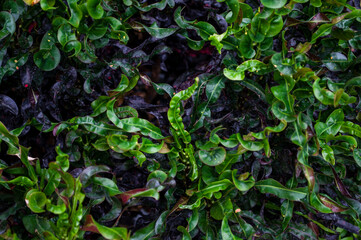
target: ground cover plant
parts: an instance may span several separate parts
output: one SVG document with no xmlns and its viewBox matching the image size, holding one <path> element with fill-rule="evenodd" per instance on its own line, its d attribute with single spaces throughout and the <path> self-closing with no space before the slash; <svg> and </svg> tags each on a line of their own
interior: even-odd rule
<svg viewBox="0 0 361 240">
<path fill-rule="evenodd" d="M 0 233 L 1 239 L 329 239 L 360 239 L 361 185 L 361 98 L 360 56 L 361 46 L 361 1 L 331 0 L 155 0 L 5 0 L 0 3 Z"/>
</svg>

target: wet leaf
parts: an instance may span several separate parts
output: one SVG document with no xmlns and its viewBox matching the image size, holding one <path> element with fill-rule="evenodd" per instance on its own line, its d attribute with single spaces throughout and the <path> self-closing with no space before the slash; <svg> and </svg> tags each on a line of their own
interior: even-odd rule
<svg viewBox="0 0 361 240">
<path fill-rule="evenodd" d="M 273 179 L 265 179 L 267 180 L 262 180 L 255 183 L 255 186 L 260 192 L 265 193 L 270 193 L 275 195 L 280 198 L 289 199 L 287 200 L 297 201 L 303 199 L 307 194 L 304 188 L 300 188 L 290 189 L 285 187 L 277 181 Z"/>
<path fill-rule="evenodd" d="M 120 227 L 114 227 L 110 228 L 102 225 L 96 222 L 91 215 L 87 215 L 85 223 L 82 228 L 85 231 L 89 231 L 97 233 L 102 235 L 104 238 L 109 239 L 113 239 L 122 240 L 129 239 L 129 234 L 126 228 Z"/>
</svg>

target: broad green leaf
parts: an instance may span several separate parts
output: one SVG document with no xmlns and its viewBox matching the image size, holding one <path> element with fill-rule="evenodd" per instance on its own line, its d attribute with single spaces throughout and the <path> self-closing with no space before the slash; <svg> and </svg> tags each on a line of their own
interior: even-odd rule
<svg viewBox="0 0 361 240">
<path fill-rule="evenodd" d="M 193 26 L 196 27 L 198 35 L 204 40 L 208 40 L 210 36 L 212 36 L 214 34 L 218 34 L 214 26 L 207 22 L 201 21 L 194 23 Z"/>
<path fill-rule="evenodd" d="M 142 143 L 140 149 L 140 151 L 150 154 L 156 153 L 160 151 L 162 148 L 164 143 L 162 140 L 162 143 L 158 144 L 153 143 L 152 141 L 146 138 L 142 138 Z"/>
<path fill-rule="evenodd" d="M 211 166 L 216 166 L 220 164 L 225 160 L 226 154 L 226 150 L 222 147 L 217 147 L 208 151 L 204 150 L 200 150 L 198 153 L 200 160 L 205 164 Z"/>
<path fill-rule="evenodd" d="M 321 201 L 318 195 L 314 192 L 313 191 L 310 195 L 310 202 L 312 206 L 313 207 L 318 211 L 322 213 L 332 213 L 332 211 L 329 207 L 324 205 Z"/>
<path fill-rule="evenodd" d="M 42 10 L 46 11 L 54 9 L 57 9 L 54 6 L 56 1 L 54 0 L 40 0 L 40 5 L 42 9 Z"/>
<path fill-rule="evenodd" d="M 303 132 L 301 128 L 296 122 L 293 122 L 294 128 L 295 128 L 293 134 L 291 136 L 291 141 L 295 144 L 302 147 L 306 144 L 307 141 L 306 136 Z"/>
<path fill-rule="evenodd" d="M 245 34 L 240 37 L 239 46 L 240 51 L 243 57 L 250 59 L 254 57 L 256 53 L 256 52 L 253 48 L 253 44 L 251 39 L 250 38 L 248 34 Z"/>
<path fill-rule="evenodd" d="M 110 148 L 114 151 L 121 153 L 131 150 L 132 150 L 137 146 L 139 137 L 138 135 L 133 135 L 130 141 L 126 135 L 115 135 L 115 134 L 107 137 L 107 142 Z"/>
<path fill-rule="evenodd" d="M 63 202 L 58 205 L 50 204 L 52 203 L 47 203 L 46 207 L 47 211 L 51 212 L 51 213 L 59 215 L 65 212 L 67 208 L 67 206 Z"/>
<path fill-rule="evenodd" d="M 86 218 L 85 224 L 83 226 L 83 230 L 85 231 L 89 231 L 101 234 L 105 239 L 120 240 L 126 240 L 130 239 L 129 236 L 130 235 L 127 230 L 126 228 L 120 227 L 112 227 L 112 228 L 104 226 L 96 222 L 91 215 L 87 215 Z"/>
<path fill-rule="evenodd" d="M 30 189 L 32 190 L 28 191 L 25 197 L 25 202 L 26 204 L 30 209 L 32 211 L 35 213 L 40 213 L 45 212 L 44 208 L 46 204 L 48 201 L 45 194 L 42 192 L 36 189 Z"/>
<path fill-rule="evenodd" d="M 59 42 L 63 47 L 70 41 L 76 40 L 76 36 L 72 32 L 71 26 L 68 24 L 64 24 L 60 26 L 57 33 L 57 38 Z"/>
<path fill-rule="evenodd" d="M 164 38 L 169 36 L 176 32 L 177 30 L 177 28 L 160 28 L 155 21 L 151 26 L 148 27 L 148 26 L 142 24 L 142 25 L 147 32 L 152 36 L 158 39 Z"/>
<path fill-rule="evenodd" d="M 345 121 L 341 126 L 340 132 L 345 133 L 356 136 L 360 138 L 361 138 L 361 126 L 359 125 L 349 121 Z"/>
<path fill-rule="evenodd" d="M 231 80 L 243 80 L 245 77 L 245 71 L 248 71 L 254 73 L 258 75 L 262 75 L 266 74 L 270 70 L 268 66 L 262 62 L 258 60 L 249 60 L 244 62 L 235 69 L 237 70 L 232 70 L 225 68 L 223 72 L 225 76 Z"/>
<path fill-rule="evenodd" d="M 361 166 L 361 149 L 355 149 L 353 152 L 353 156 L 355 161 L 360 168 Z"/>
<path fill-rule="evenodd" d="M 238 18 L 240 8 L 238 0 L 225 0 L 225 1 L 230 9 L 231 9 L 232 15 L 230 16 L 227 15 L 226 20 L 228 23 L 231 23 L 237 20 L 237 16 Z"/>
<path fill-rule="evenodd" d="M 101 5 L 102 0 L 87 0 L 87 9 L 90 16 L 94 19 L 101 19 L 104 13 L 104 10 L 102 6 Z"/>
<path fill-rule="evenodd" d="M 68 6 L 69 4 L 69 8 L 71 15 L 69 21 L 70 24 L 76 28 L 78 28 L 81 20 L 83 16 L 83 13 L 80 6 L 77 4 L 78 0 L 67 0 Z"/>
<path fill-rule="evenodd" d="M 140 240 L 138 239 L 147 240 L 149 239 L 156 234 L 155 231 L 155 221 L 145 227 L 138 230 L 132 235 L 130 239 L 133 240 Z"/>
<path fill-rule="evenodd" d="M 331 30 L 334 25 L 335 24 L 322 24 L 318 29 L 317 31 L 313 33 L 311 39 L 310 43 L 312 44 L 316 43 L 316 40 L 320 37 L 327 35 L 331 33 Z"/>
<path fill-rule="evenodd" d="M 228 223 L 228 218 L 229 218 L 231 214 L 227 214 L 223 219 L 222 221 L 221 230 L 222 239 L 225 240 L 239 240 L 242 239 L 238 237 L 233 234 L 231 229 Z"/>
<path fill-rule="evenodd" d="M 88 184 L 88 183 L 92 176 L 98 173 L 103 172 L 109 172 L 110 170 L 111 169 L 107 166 L 103 165 L 100 165 L 96 166 L 90 166 L 84 169 L 80 175 L 79 177 L 80 181 L 85 188 Z"/>
<path fill-rule="evenodd" d="M 114 196 L 122 193 L 118 188 L 116 183 L 110 179 L 101 177 L 93 177 L 92 180 L 93 183 L 103 187 L 103 188 L 109 195 L 110 196 Z"/>
<path fill-rule="evenodd" d="M 219 191 L 227 189 L 229 186 L 233 185 L 232 182 L 227 179 L 223 179 L 212 183 L 202 190 L 201 189 L 201 194 L 204 196 L 212 196 L 215 192 L 219 192 Z"/>
<path fill-rule="evenodd" d="M 0 14 L 0 20 L 2 28 L 0 31 L 0 41 L 9 35 L 11 35 L 15 32 L 16 26 L 14 17 L 10 13 L 5 11 L 1 11 Z"/>
<path fill-rule="evenodd" d="M 141 188 L 139 189 L 135 189 L 127 191 L 122 193 L 117 196 L 118 197 L 122 200 L 123 204 L 125 204 L 127 203 L 129 199 L 136 197 L 151 197 L 157 200 L 159 199 L 159 193 L 154 189 Z"/>
<path fill-rule="evenodd" d="M 148 121 L 147 120 L 135 117 L 128 118 L 122 119 L 120 120 L 116 115 L 114 111 L 114 104 L 117 100 L 115 99 L 107 103 L 107 115 L 109 119 L 114 125 L 127 132 L 132 133 L 137 132 L 141 132 L 143 135 L 148 136 L 154 139 L 162 139 L 164 138 L 159 128 L 156 127 Z"/>
<path fill-rule="evenodd" d="M 179 231 L 183 233 L 183 235 L 182 240 L 190 240 L 192 239 L 189 232 L 188 232 L 186 228 L 182 226 L 178 226 L 177 229 Z"/>
<path fill-rule="evenodd" d="M 271 61 L 273 65 L 278 71 L 284 75 L 289 76 L 293 75 L 295 72 L 294 67 L 288 62 L 288 59 L 283 59 L 282 55 L 281 53 L 277 53 L 272 56 Z M 292 87 L 293 89 L 293 86 Z"/>
<path fill-rule="evenodd" d="M 273 37 L 280 33 L 283 27 L 283 21 L 282 16 L 278 15 L 272 18 L 270 22 L 270 27 L 267 33 L 266 37 Z"/>
<path fill-rule="evenodd" d="M 289 200 L 286 200 L 282 203 L 281 208 L 281 213 L 283 217 L 282 225 L 282 229 L 285 230 L 287 227 L 293 215 L 293 209 L 294 205 L 293 201 Z"/>
<path fill-rule="evenodd" d="M 45 71 L 49 71 L 53 70 L 57 67 L 60 62 L 61 55 L 60 54 L 59 50 L 54 44 L 53 46 L 50 50 L 46 49 L 43 49 L 39 51 L 34 54 L 34 61 L 36 65 L 40 68 Z"/>
<path fill-rule="evenodd" d="M 162 10 L 167 6 L 167 2 L 170 0 L 166 1 L 168 0 L 161 0 L 161 1 L 151 4 L 148 5 L 144 7 L 138 6 L 135 7 L 141 11 L 146 12 L 147 12 L 153 9 L 153 8 L 157 8 L 158 10 Z"/>
<path fill-rule="evenodd" d="M 326 123 L 321 122 L 317 122 L 314 127 L 318 138 L 323 139 L 325 139 L 329 134 L 333 136 L 334 136 L 339 132 L 341 128 L 344 124 L 344 114 L 342 109 L 336 109 L 329 115 L 326 121 Z"/>
<path fill-rule="evenodd" d="M 93 117 L 95 117 L 106 111 L 107 108 L 106 107 L 107 104 L 110 99 L 110 97 L 108 96 L 101 96 L 90 104 L 93 110 L 93 113 L 90 115 Z"/>
<path fill-rule="evenodd" d="M 31 187 L 35 184 L 32 180 L 27 177 L 23 176 L 18 176 L 20 177 L 17 177 L 13 179 L 8 181 L 4 181 L 0 180 L 0 184 L 5 184 L 5 183 L 9 184 L 13 184 L 26 187 L 27 188 Z"/>
<path fill-rule="evenodd" d="M 38 233 L 42 234 L 46 231 L 50 231 L 51 230 L 51 226 L 47 218 L 39 217 L 41 216 L 34 214 L 30 214 L 32 215 L 27 215 L 22 218 L 22 221 L 26 230 L 32 234 L 34 234 Z"/>
<path fill-rule="evenodd" d="M 277 181 L 273 179 L 265 179 L 267 180 L 263 180 L 256 182 L 255 186 L 260 192 L 265 193 L 270 193 L 275 195 L 279 197 L 280 198 L 296 201 L 303 199 L 307 194 L 306 189 L 302 188 L 291 189 L 287 188 Z"/>
<path fill-rule="evenodd" d="M 283 119 L 287 121 L 287 122 L 291 122 L 295 120 L 296 118 L 294 109 L 293 104 L 294 106 L 294 98 L 290 93 L 290 92 L 293 88 L 295 83 L 293 79 L 288 77 L 286 77 L 281 80 L 282 81 L 280 85 L 272 87 L 271 90 L 276 99 L 277 99 L 282 102 L 283 108 L 281 106 L 280 102 L 274 102 L 272 106 L 272 111 L 275 115 L 275 116 L 281 120 Z"/>
<path fill-rule="evenodd" d="M 264 6 L 268 8 L 275 9 L 282 8 L 287 2 L 287 0 L 261 0 L 261 2 Z"/>
<path fill-rule="evenodd" d="M 239 133 L 236 134 L 238 140 L 242 146 L 244 148 L 250 151 L 258 151 L 264 148 L 264 143 L 263 142 L 255 141 L 251 141 L 243 140 L 243 139 Z"/>
<path fill-rule="evenodd" d="M 160 183 L 162 183 L 166 180 L 168 176 L 167 175 L 164 171 L 158 170 L 156 170 L 154 171 L 148 175 L 147 181 L 149 181 L 151 179 L 155 179 L 159 180 Z"/>
<path fill-rule="evenodd" d="M 155 227 L 154 228 L 155 234 L 162 234 L 165 230 L 166 229 L 166 225 L 167 217 L 170 212 L 168 209 L 167 211 L 165 211 L 160 215 L 155 223 Z"/>
<path fill-rule="evenodd" d="M 120 118 L 133 117 L 134 117 L 138 118 L 139 116 L 137 110 L 129 106 L 125 106 L 123 107 L 119 107 L 114 109 L 115 114 Z"/>
<path fill-rule="evenodd" d="M 232 179 L 234 184 L 239 191 L 244 192 L 248 191 L 250 189 L 254 186 L 255 182 L 255 180 L 253 176 L 249 176 L 249 174 L 248 172 L 237 176 L 237 170 L 235 169 L 233 170 L 232 171 Z"/>
</svg>

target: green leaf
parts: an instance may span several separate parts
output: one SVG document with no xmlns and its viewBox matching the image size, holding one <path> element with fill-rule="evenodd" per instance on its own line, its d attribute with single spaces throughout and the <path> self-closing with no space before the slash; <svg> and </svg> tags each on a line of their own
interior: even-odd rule
<svg viewBox="0 0 361 240">
<path fill-rule="evenodd" d="M 204 197 L 205 196 L 211 197 L 215 192 L 218 192 L 226 189 L 230 186 L 233 185 L 232 182 L 227 179 L 223 179 L 223 180 L 216 181 L 210 184 L 205 188 L 202 191 L 201 189 L 201 193 Z"/>
<path fill-rule="evenodd" d="M 69 4 L 69 8 L 71 15 L 69 21 L 70 24 L 76 28 L 78 28 L 81 20 L 83 16 L 83 13 L 80 6 L 77 4 L 78 0 L 67 0 L 68 6 Z"/>
<path fill-rule="evenodd" d="M 220 55 L 221 53 L 221 51 L 223 47 L 223 44 L 221 42 L 225 37 L 227 35 L 227 31 L 223 33 L 219 35 L 220 34 L 214 34 L 209 37 L 210 42 L 211 40 L 211 45 L 216 47 L 217 50 Z"/>
<path fill-rule="evenodd" d="M 225 1 L 230 9 L 231 9 L 232 14 L 231 16 L 227 15 L 226 20 L 228 23 L 232 23 L 232 22 L 236 21 L 237 17 L 238 18 L 240 7 L 238 1 L 239 0 L 225 0 Z"/>
<path fill-rule="evenodd" d="M 50 10 L 55 9 L 57 8 L 53 7 L 55 4 L 55 0 L 40 0 L 40 5 L 42 9 L 42 10 L 46 11 Z"/>
<path fill-rule="evenodd" d="M 261 0 L 261 2 L 264 6 L 268 8 L 275 9 L 282 8 L 287 2 L 287 0 Z"/>
<path fill-rule="evenodd" d="M 142 25 L 147 32 L 152 36 L 158 39 L 164 38 L 169 36 L 176 32 L 179 29 L 175 28 L 162 28 L 158 27 L 157 23 L 155 22 L 149 27 L 147 26 L 142 24 Z"/>
<path fill-rule="evenodd" d="M 0 41 L 9 35 L 10 35 L 14 34 L 16 27 L 15 20 L 11 13 L 5 11 L 1 11 L 0 14 L 0 20 L 2 27 L 2 28 L 0 31 Z"/>
<path fill-rule="evenodd" d="M 201 21 L 194 23 L 193 26 L 196 27 L 198 35 L 204 40 L 208 40 L 210 36 L 212 36 L 214 34 L 218 34 L 214 26 L 207 22 Z"/>
<path fill-rule="evenodd" d="M 255 186 L 260 192 L 265 193 L 270 193 L 275 195 L 280 198 L 296 201 L 303 199 L 307 194 L 306 189 L 301 188 L 295 189 L 290 189 L 285 187 L 277 181 L 273 179 L 265 179 L 267 180 L 263 180 L 256 182 Z"/>
<path fill-rule="evenodd" d="M 137 110 L 129 106 L 125 106 L 123 107 L 119 107 L 115 109 L 114 110 L 115 114 L 120 118 L 133 117 L 139 118 L 137 117 L 139 116 Z"/>
<path fill-rule="evenodd" d="M 283 217 L 282 226 L 282 230 L 285 230 L 288 226 L 289 223 L 292 218 L 293 214 L 293 210 L 294 204 L 293 202 L 289 200 L 286 200 L 282 203 L 281 208 L 281 213 Z"/>
<path fill-rule="evenodd" d="M 84 169 L 80 175 L 79 178 L 81 183 L 85 188 L 88 184 L 88 183 L 92 176 L 98 173 L 103 172 L 109 172 L 110 170 L 111 169 L 107 166 L 103 165 L 99 165 L 97 166 L 90 166 Z"/>
<path fill-rule="evenodd" d="M 243 140 L 243 139 L 239 133 L 236 134 L 238 140 L 242 146 L 244 148 L 250 151 L 258 151 L 264 148 L 264 143 L 263 142 L 253 141 L 249 141 Z"/>
<path fill-rule="evenodd" d="M 310 0 L 310 4 L 315 7 L 321 7 L 322 5 L 322 1 L 320 0 Z"/>
<path fill-rule="evenodd" d="M 126 204 L 130 198 L 139 197 L 151 197 L 157 200 L 159 199 L 159 193 L 154 189 L 141 188 L 139 189 L 135 189 L 127 191 L 122 193 L 117 196 L 118 197 L 122 200 L 123 204 Z"/>
<path fill-rule="evenodd" d="M 146 12 L 147 12 L 154 8 L 157 8 L 158 10 L 162 10 L 167 6 L 167 2 L 169 1 L 166 0 L 161 0 L 161 1 L 151 4 L 148 5 L 144 7 L 138 6 L 135 7 L 141 11 Z"/>
<path fill-rule="evenodd" d="M 110 97 L 108 96 L 101 96 L 90 104 L 93 110 L 93 113 L 90 115 L 93 117 L 95 117 L 106 111 L 107 108 L 106 107 L 107 104 L 110 99 Z"/>
<path fill-rule="evenodd" d="M 230 213 L 225 216 L 224 217 L 222 221 L 221 230 L 222 240 L 239 240 L 242 239 L 238 237 L 233 234 L 231 229 L 228 223 L 228 218 L 230 217 L 231 213 Z"/>
<path fill-rule="evenodd" d="M 281 80 L 281 84 L 277 86 L 272 87 L 271 90 L 276 99 L 277 99 L 281 102 L 274 102 L 272 106 L 272 111 L 277 118 L 286 120 L 287 122 L 291 122 L 295 120 L 296 118 L 294 109 L 293 104 L 294 106 L 294 98 L 290 93 L 290 92 L 293 88 L 295 83 L 293 79 L 286 77 L 282 79 Z M 281 107 L 283 104 L 283 108 Z"/>
<path fill-rule="evenodd" d="M 17 177 L 13 179 L 8 181 L 4 181 L 0 180 L 0 184 L 5 184 L 5 183 L 9 184 L 13 184 L 26 187 L 27 188 L 31 187 L 35 184 L 32 180 L 27 177 L 23 176 L 18 176 L 20 177 Z"/>
<path fill-rule="evenodd" d="M 323 139 L 325 139 L 329 134 L 333 136 L 334 136 L 339 132 L 341 128 L 344 123 L 344 114 L 342 109 L 336 109 L 329 115 L 326 121 L 326 123 L 321 122 L 317 122 L 314 127 L 318 138 Z"/>
<path fill-rule="evenodd" d="M 70 165 L 69 160 L 69 155 L 61 151 L 60 147 L 58 145 L 56 148 L 57 155 L 56 158 L 56 162 L 57 162 L 64 172 L 66 172 L 69 168 Z"/>
<path fill-rule="evenodd" d="M 147 240 L 156 234 L 155 231 L 155 221 L 145 227 L 138 230 L 132 235 L 130 239 L 133 240 L 138 240 L 142 239 L 143 240 Z"/>
<path fill-rule="evenodd" d="M 59 42 L 63 47 L 70 41 L 76 40 L 76 37 L 74 33 L 72 33 L 72 30 L 70 25 L 68 24 L 64 24 L 60 26 L 57 33 L 57 38 Z"/>
<path fill-rule="evenodd" d="M 142 138 L 142 143 L 140 149 L 140 151 L 150 154 L 153 154 L 159 152 L 162 148 L 164 143 L 163 140 L 161 144 L 156 144 L 154 143 L 150 140 L 146 138 Z"/>
<path fill-rule="evenodd" d="M 295 122 L 293 124 L 295 129 L 294 130 L 293 134 L 291 136 L 291 141 L 295 144 L 302 147 L 306 144 L 307 141 L 306 136 L 302 131 L 301 127 Z"/>
<path fill-rule="evenodd" d="M 327 35 L 331 33 L 331 30 L 334 25 L 335 24 L 322 24 L 318 29 L 317 31 L 313 33 L 311 39 L 310 44 L 312 44 L 316 43 L 316 40 L 320 37 Z"/>
<path fill-rule="evenodd" d="M 243 57 L 250 59 L 254 57 L 256 53 L 256 52 L 253 48 L 253 43 L 249 36 L 245 34 L 240 37 L 239 46 L 240 51 Z"/>
<path fill-rule="evenodd" d="M 345 133 L 356 136 L 360 138 L 361 138 L 361 126 L 352 122 L 348 121 L 345 121 L 341 127 L 340 131 L 343 133 Z"/>
<path fill-rule="evenodd" d="M 201 161 L 205 164 L 211 166 L 216 166 L 220 164 L 225 160 L 226 154 L 226 150 L 222 147 L 217 147 L 208 151 L 202 150 L 199 151 L 198 154 Z"/>
<path fill-rule="evenodd" d="M 182 226 L 178 226 L 177 229 L 179 231 L 183 233 L 183 235 L 182 240 L 190 240 L 192 239 L 189 232 L 188 232 L 186 228 Z"/>
<path fill-rule="evenodd" d="M 273 37 L 279 34 L 283 27 L 283 21 L 282 16 L 278 15 L 272 18 L 270 22 L 270 27 L 266 35 L 266 37 Z"/>
<path fill-rule="evenodd" d="M 361 149 L 355 149 L 353 152 L 353 156 L 356 163 L 360 168 L 361 166 Z"/>
<path fill-rule="evenodd" d="M 328 207 L 323 204 L 320 199 L 318 195 L 314 192 L 312 192 L 310 196 L 310 202 L 312 206 L 313 207 L 318 211 L 322 213 L 332 213 L 332 210 Z"/>
<path fill-rule="evenodd" d="M 39 216 L 35 214 L 31 214 L 33 215 L 27 215 L 22 218 L 22 221 L 26 230 L 32 234 L 34 234 L 38 233 L 42 234 L 46 231 L 50 231 L 51 230 L 51 226 L 50 223 L 47 218 L 44 218 Z"/>
<path fill-rule="evenodd" d="M 248 71 L 254 73 L 258 75 L 263 75 L 269 72 L 269 70 L 270 70 L 268 66 L 262 62 L 258 60 L 248 60 L 239 65 L 235 71 L 225 68 L 223 72 L 225 76 L 231 80 L 243 80 L 245 77 L 245 71 Z"/>
<path fill-rule="evenodd" d="M 50 50 L 46 49 L 41 50 L 35 53 L 33 58 L 36 65 L 40 68 L 45 71 L 50 71 L 56 68 L 60 62 L 60 60 L 61 56 L 58 48 L 54 45 L 53 46 Z"/>
<path fill-rule="evenodd" d="M 114 134 L 107 137 L 107 142 L 110 148 L 114 151 L 121 153 L 131 150 L 132 150 L 137 146 L 139 137 L 138 135 L 133 135 L 130 141 L 126 135 L 116 135 Z"/>
<path fill-rule="evenodd" d="M 159 170 L 156 170 L 154 171 L 148 175 L 147 181 L 149 181 L 151 179 L 156 179 L 161 183 L 162 183 L 167 179 L 168 175 L 163 171 Z"/>
<path fill-rule="evenodd" d="M 117 240 L 126 240 L 130 239 L 129 236 L 130 235 L 127 230 L 126 228 L 120 227 L 112 227 L 112 228 L 104 226 L 96 222 L 91 215 L 87 215 L 85 223 L 83 227 L 83 230 L 97 233 L 101 234 L 104 238 L 108 239 Z"/>
<path fill-rule="evenodd" d="M 191 141 L 191 137 L 189 133 L 184 129 L 184 125 L 182 121 L 182 117 L 180 115 L 181 100 L 186 100 L 191 97 L 195 90 L 198 86 L 198 78 L 196 78 L 194 83 L 192 86 L 185 90 L 179 92 L 175 95 L 173 97 L 170 102 L 170 106 L 167 114 L 168 116 L 169 121 L 171 125 L 176 131 L 175 133 L 176 133 L 178 137 L 182 138 L 185 143 L 189 143 Z"/>
<path fill-rule="evenodd" d="M 237 170 L 235 169 L 233 170 L 232 171 L 232 179 L 234 184 L 239 191 L 244 192 L 245 192 L 252 188 L 255 184 L 255 180 L 253 176 L 250 176 L 249 178 L 249 174 L 248 172 L 240 175 L 240 176 L 237 177 Z"/>
<path fill-rule="evenodd" d="M 121 120 L 117 117 L 114 111 L 114 104 L 117 100 L 115 99 L 107 103 L 107 115 L 109 119 L 114 125 L 127 132 L 132 133 L 137 132 L 141 132 L 143 135 L 151 137 L 151 138 L 159 140 L 164 138 L 164 137 L 161 133 L 160 129 L 156 127 L 148 121 L 144 119 L 134 117 L 130 118 L 121 119 Z"/>
<path fill-rule="evenodd" d="M 87 9 L 90 16 L 94 19 L 101 19 L 104 13 L 104 10 L 102 6 L 101 5 L 102 0 L 87 0 Z"/>
<path fill-rule="evenodd" d="M 286 62 L 290 59 L 283 59 L 282 55 L 281 53 L 277 53 L 272 56 L 271 61 L 273 65 L 278 71 L 284 75 L 290 76 L 294 74 L 295 72 L 294 68 L 293 67 L 290 63 Z"/>
<path fill-rule="evenodd" d="M 118 188 L 116 183 L 110 179 L 101 177 L 93 177 L 92 180 L 93 183 L 103 187 L 103 188 L 109 195 L 110 196 L 114 196 L 122 193 Z"/>
<path fill-rule="evenodd" d="M 45 206 L 48 201 L 45 194 L 36 189 L 30 189 L 32 190 L 28 191 L 25 197 L 25 201 L 27 206 L 35 213 L 40 213 L 45 212 L 44 208 Z"/>
</svg>

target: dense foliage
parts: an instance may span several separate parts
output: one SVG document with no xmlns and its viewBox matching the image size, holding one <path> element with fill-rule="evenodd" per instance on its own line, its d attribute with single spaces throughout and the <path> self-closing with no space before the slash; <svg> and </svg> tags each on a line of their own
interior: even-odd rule
<svg viewBox="0 0 361 240">
<path fill-rule="evenodd" d="M 361 18 L 360 1 L 332 0 L 147 0 L 3 0 L 0 4 L 0 235 L 3 239 L 286 239 L 360 239 L 361 186 L 361 76 Z"/>
</svg>

